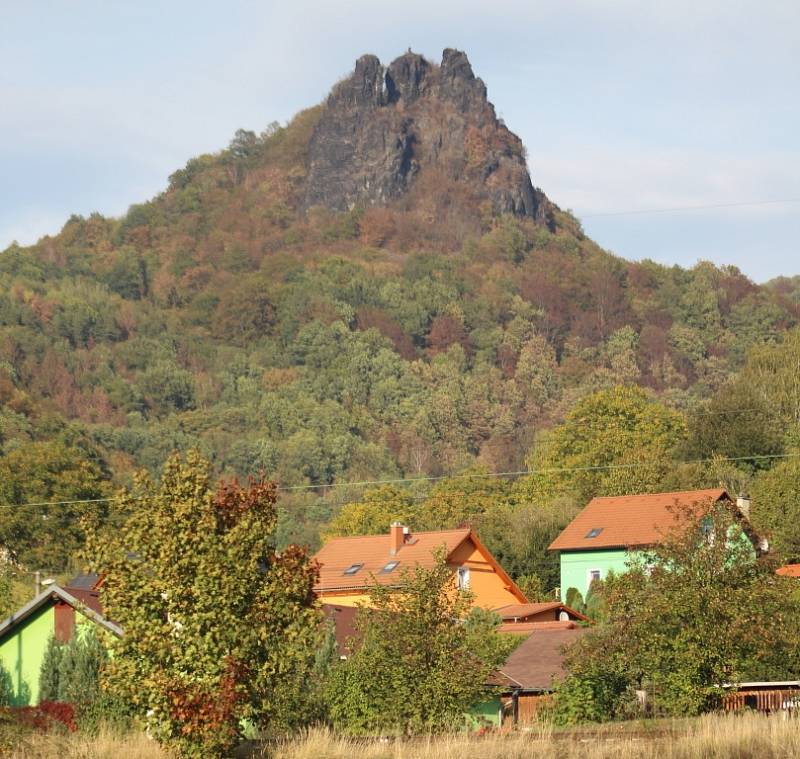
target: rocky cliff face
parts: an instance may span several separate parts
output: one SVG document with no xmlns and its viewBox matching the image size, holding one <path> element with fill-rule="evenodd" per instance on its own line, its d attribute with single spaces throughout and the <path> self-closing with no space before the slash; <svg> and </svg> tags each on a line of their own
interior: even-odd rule
<svg viewBox="0 0 800 759">
<path fill-rule="evenodd" d="M 476 78 L 465 53 L 447 48 L 438 66 L 409 51 L 385 68 L 373 54 L 359 58 L 352 74 L 333 88 L 310 143 L 308 173 L 303 204 L 305 208 L 317 205 L 341 211 L 360 205 L 384 205 L 403 196 L 425 172 L 439 172 L 443 181 L 463 184 L 477 203 L 488 202 L 495 213 L 509 213 L 545 221 L 548 200 L 531 185 L 521 141 L 498 120 L 481 79 Z"/>
</svg>

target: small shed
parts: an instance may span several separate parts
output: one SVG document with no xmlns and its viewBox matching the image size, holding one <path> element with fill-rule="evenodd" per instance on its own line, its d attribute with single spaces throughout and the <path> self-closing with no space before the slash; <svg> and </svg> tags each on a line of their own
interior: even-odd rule
<svg viewBox="0 0 800 759">
<path fill-rule="evenodd" d="M 722 707 L 724 711 L 730 712 L 750 709 L 767 714 L 776 712 L 793 713 L 800 708 L 800 681 L 758 681 L 723 686 L 731 691 L 724 695 L 722 701 Z"/>
<path fill-rule="evenodd" d="M 527 623 L 520 625 L 528 629 L 528 636 L 512 653 L 506 662 L 488 683 L 498 689 L 503 723 L 524 724 L 534 721 L 537 713 L 548 701 L 557 681 L 563 678 L 566 673 L 563 664 L 565 649 L 579 640 L 589 629 L 571 621 L 561 622 Z"/>
<path fill-rule="evenodd" d="M 50 638 L 54 635 L 57 640 L 65 642 L 74 636 L 77 625 L 95 623 L 117 637 L 123 636 L 121 628 L 104 617 L 102 613 L 94 609 L 65 589 L 53 584 L 27 604 L 0 623 L 0 662 L 10 680 L 13 705 L 32 705 L 38 703 L 40 670 Z"/>
</svg>

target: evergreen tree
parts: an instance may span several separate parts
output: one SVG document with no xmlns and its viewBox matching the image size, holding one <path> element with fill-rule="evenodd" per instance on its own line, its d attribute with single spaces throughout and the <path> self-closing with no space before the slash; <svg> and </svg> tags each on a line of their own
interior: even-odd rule
<svg viewBox="0 0 800 759">
<path fill-rule="evenodd" d="M 59 692 L 60 670 L 64 646 L 52 634 L 49 639 L 40 670 L 39 683 L 39 695 L 40 701 L 55 701 L 59 700 Z"/>
</svg>

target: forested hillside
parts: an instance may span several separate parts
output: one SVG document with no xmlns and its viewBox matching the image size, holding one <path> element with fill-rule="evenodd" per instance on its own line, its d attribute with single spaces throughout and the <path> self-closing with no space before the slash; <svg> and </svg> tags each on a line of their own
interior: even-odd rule
<svg viewBox="0 0 800 759">
<path fill-rule="evenodd" d="M 668 464 L 719 456 L 781 455 L 790 450 L 799 408 L 789 369 L 800 355 L 795 327 L 800 316 L 796 281 L 757 286 L 735 269 L 701 263 L 689 270 L 652 263 L 623 261 L 586 238 L 576 218 L 547 201 L 547 217 L 505 213 L 469 190 L 469 183 L 423 165 L 409 190 L 382 204 L 364 203 L 344 212 L 306 205 L 310 142 L 326 105 L 300 112 L 287 126 L 271 125 L 261 135 L 238 131 L 227 150 L 194 158 L 171 176 L 164 192 L 118 219 L 72 216 L 60 232 L 28 248 L 12 245 L 0 255 L 0 379 L 3 505 L 103 497 L 141 468 L 157 473 L 170 451 L 197 448 L 223 473 L 243 477 L 263 471 L 283 488 L 282 538 L 317 543 L 321 530 L 385 529 L 382 506 L 373 524 L 352 522 L 353 507 L 339 514 L 342 502 L 359 500 L 366 486 L 341 487 L 341 483 L 560 468 L 635 463 L 611 476 L 474 477 L 394 486 L 379 503 L 401 503 L 418 527 L 473 520 L 491 509 L 505 509 L 481 528 L 516 576 L 538 572 L 545 586 L 554 579 L 538 564 L 547 535 L 590 494 L 727 477 L 748 481 L 774 459 L 742 461 L 739 474 Z M 0 539 L 28 565 L 55 560 L 32 534 L 42 529 L 25 506 L 4 519 Z M 34 507 L 51 515 L 45 526 L 52 540 L 89 507 L 104 514 L 106 506 Z M 606 430 L 631 422 L 629 431 L 602 442 L 589 438 L 604 413 Z M 476 163 L 495 149 L 478 135 L 468 147 Z M 531 530 L 518 532 L 522 513 Z M 644 481 L 623 474 L 649 472 Z"/>
</svg>

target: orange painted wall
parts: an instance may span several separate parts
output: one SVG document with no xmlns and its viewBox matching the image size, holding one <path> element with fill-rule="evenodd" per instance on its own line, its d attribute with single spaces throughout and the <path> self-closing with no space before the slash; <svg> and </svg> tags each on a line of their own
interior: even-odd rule
<svg viewBox="0 0 800 759">
<path fill-rule="evenodd" d="M 464 566 L 470 568 L 470 589 L 474 595 L 474 605 L 488 609 L 493 609 L 512 604 L 516 604 L 521 601 L 514 593 L 507 589 L 504 581 L 497 573 L 471 541 L 466 541 L 448 557 L 448 564 L 454 567 Z"/>
</svg>

